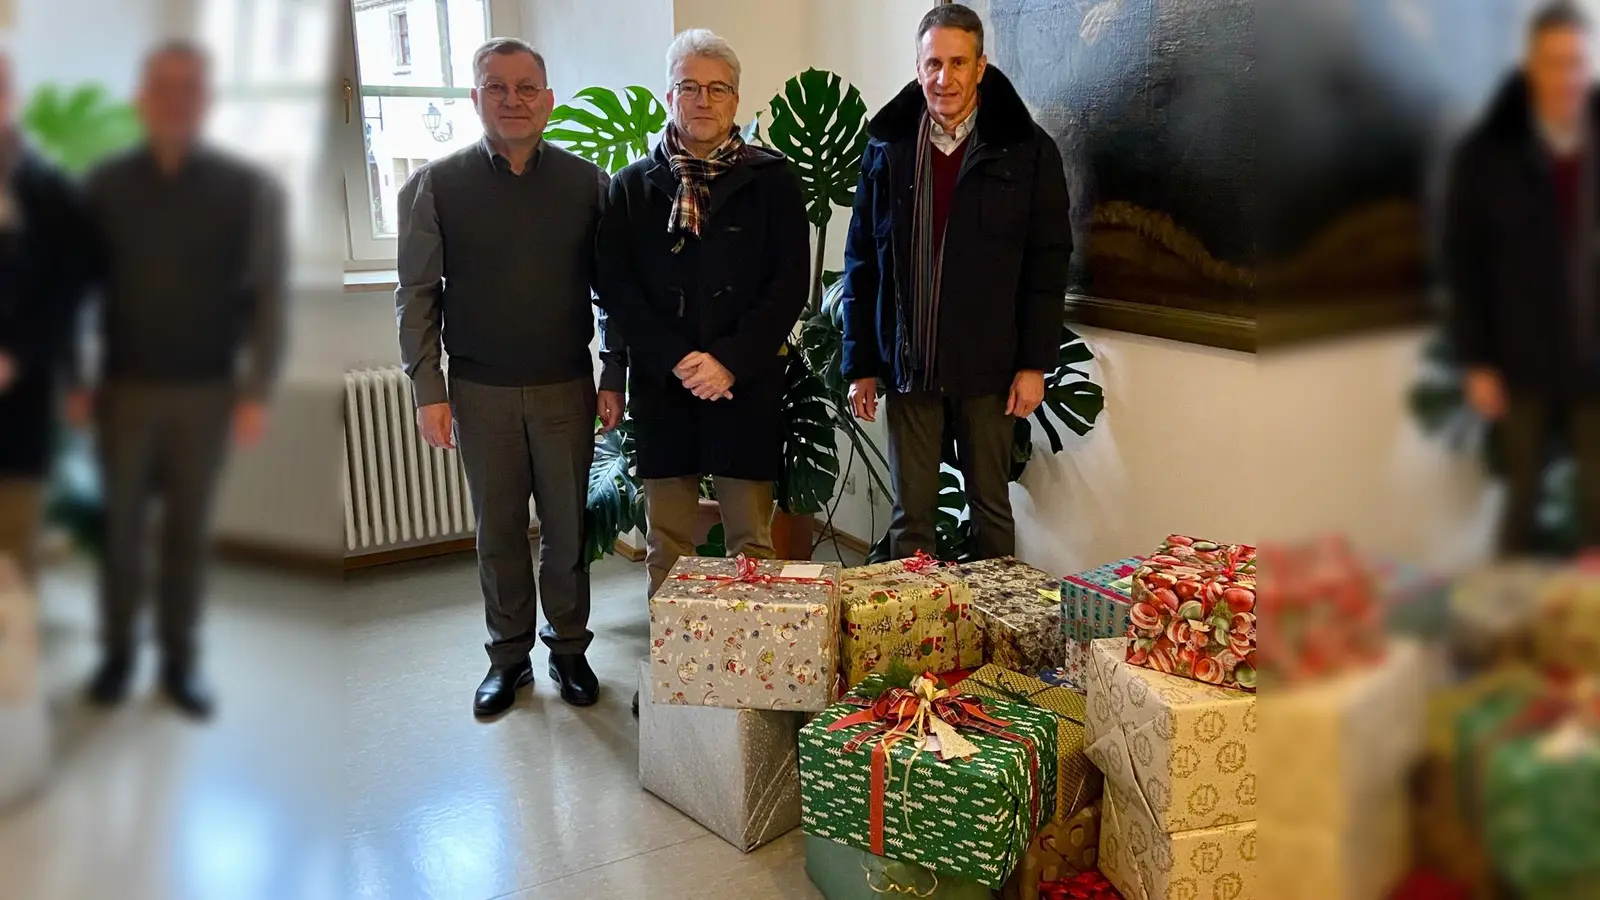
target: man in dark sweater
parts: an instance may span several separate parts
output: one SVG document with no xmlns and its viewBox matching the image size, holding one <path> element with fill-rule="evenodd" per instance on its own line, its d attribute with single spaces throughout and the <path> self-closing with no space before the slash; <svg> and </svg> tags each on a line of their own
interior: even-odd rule
<svg viewBox="0 0 1600 900">
<path fill-rule="evenodd" d="M 154 506 L 162 509 L 157 592 L 163 687 L 179 707 L 200 718 L 210 714 L 212 701 L 196 673 L 204 554 L 216 485 L 226 456 L 230 427 L 236 444 L 252 446 L 264 435 L 267 393 L 278 372 L 283 346 L 285 255 L 283 204 L 279 189 L 265 174 L 202 143 L 201 134 L 208 101 L 209 63 L 203 50 L 180 41 L 157 48 L 146 60 L 137 105 L 146 138 L 141 145 L 100 165 L 88 179 L 87 195 L 99 247 L 101 382 L 94 406 L 106 502 L 107 545 L 102 574 L 102 664 L 90 687 L 91 699 L 106 706 L 123 700 L 135 659 L 134 622 L 143 595 L 147 523 Z M 74 401 L 75 419 L 88 417 L 89 396 L 80 390 Z"/>
<path fill-rule="evenodd" d="M 1595 148 L 1600 137 L 1600 95 L 1593 91 L 1587 45 L 1590 30 L 1580 10 L 1569 3 L 1553 3 L 1534 16 L 1524 68 L 1506 81 L 1480 124 L 1465 138 L 1455 154 L 1449 179 L 1443 251 L 1452 306 L 1451 331 L 1466 372 L 1465 399 L 1486 421 L 1497 422 L 1509 488 L 1499 540 L 1504 553 L 1517 554 L 1533 550 L 1537 511 L 1553 437 L 1565 436 L 1576 462 L 1581 535 L 1585 544 L 1600 545 L 1600 306 L 1596 299 L 1597 182 Z"/>
<path fill-rule="evenodd" d="M 534 681 L 529 654 L 540 637 L 550 650 L 549 671 L 566 702 L 583 707 L 596 702 L 599 685 L 584 656 L 589 642 L 590 587 L 583 526 L 597 406 L 605 428 L 615 427 L 622 415 L 622 395 L 609 390 L 597 397 L 589 344 L 594 333 L 595 240 L 608 182 L 600 168 L 541 139 L 553 108 L 544 59 L 519 39 L 495 39 L 477 50 L 473 97 L 485 130 L 484 141 L 420 168 L 400 191 L 398 322 L 402 359 L 415 387 L 420 434 L 433 447 L 459 447 L 477 516 L 477 553 L 488 627 L 490 667 L 474 698 L 476 715 L 493 716 L 512 706 L 517 689 Z M 538 587 L 528 541 L 530 494 L 541 524 Z M 538 629 L 540 589 L 547 625 Z M 447 382 L 440 351 L 450 356 Z"/>
<path fill-rule="evenodd" d="M 81 297 L 88 266 L 82 236 L 87 229 L 81 198 L 66 177 L 27 146 L 14 122 L 9 60 L 0 55 L 0 558 L 10 557 L 25 575 L 32 574 L 44 483 L 52 456 L 57 388 L 73 316 Z"/>
<path fill-rule="evenodd" d="M 953 432 L 972 514 L 974 553 L 980 558 L 1010 555 L 1016 546 L 1009 488 L 1015 424 L 1031 415 L 1044 398 L 1044 373 L 1057 365 L 1071 244 L 1068 193 L 1058 150 L 1002 73 L 985 62 L 982 21 L 969 7 L 949 4 L 933 7 L 918 27 L 918 77 L 871 120 L 845 253 L 843 370 L 856 416 L 875 419 L 879 381 L 886 382 L 891 472 L 897 493 L 889 534 L 892 557 L 935 552 L 940 459 L 947 420 Z"/>
</svg>

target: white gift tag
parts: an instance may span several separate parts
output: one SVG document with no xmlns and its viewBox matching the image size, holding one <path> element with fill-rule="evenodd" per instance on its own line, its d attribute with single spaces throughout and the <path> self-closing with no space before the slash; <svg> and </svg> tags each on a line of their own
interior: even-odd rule
<svg viewBox="0 0 1600 900">
<path fill-rule="evenodd" d="M 780 573 L 780 577 L 785 578 L 812 579 L 819 579 L 824 575 L 825 565 L 786 565 Z"/>
</svg>

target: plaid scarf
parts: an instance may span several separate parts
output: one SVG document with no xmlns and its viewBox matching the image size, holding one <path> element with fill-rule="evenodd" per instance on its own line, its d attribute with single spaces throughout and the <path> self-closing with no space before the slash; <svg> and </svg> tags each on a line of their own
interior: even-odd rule
<svg viewBox="0 0 1600 900">
<path fill-rule="evenodd" d="M 943 235 L 938 236 L 939 246 L 935 245 L 934 224 L 934 184 L 932 162 L 931 118 L 924 112 L 918 132 L 913 195 L 912 237 L 910 275 L 912 302 L 911 329 L 912 378 L 920 376 L 923 390 L 932 390 L 935 386 L 935 368 L 937 360 L 938 322 L 942 276 L 941 256 Z"/>
<path fill-rule="evenodd" d="M 701 235 L 702 226 L 710 213 L 710 182 L 730 170 L 745 157 L 746 146 L 742 137 L 736 130 L 706 158 L 702 159 L 691 154 L 683 147 L 675 126 L 669 126 L 663 138 L 671 169 L 679 184 L 668 222 L 668 233 Z"/>
</svg>

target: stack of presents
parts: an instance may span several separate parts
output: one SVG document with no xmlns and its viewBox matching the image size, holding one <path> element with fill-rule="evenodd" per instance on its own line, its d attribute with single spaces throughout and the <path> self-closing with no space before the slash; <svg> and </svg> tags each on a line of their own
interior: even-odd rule
<svg viewBox="0 0 1600 900">
<path fill-rule="evenodd" d="M 1493 585 L 1447 582 L 1408 567 L 1359 557 L 1340 540 L 1263 549 L 1172 535 L 1148 553 L 1063 578 L 1009 558 L 953 566 L 924 557 L 856 568 L 766 560 L 682 559 L 650 603 L 652 652 L 641 665 L 640 772 L 642 786 L 746 852 L 802 827 L 807 874 L 824 897 L 1188 900 L 1576 900 L 1600 897 L 1600 690 L 1591 674 L 1600 668 L 1600 593 L 1591 577 L 1538 575 L 1539 597 L 1506 613 Z"/>
</svg>

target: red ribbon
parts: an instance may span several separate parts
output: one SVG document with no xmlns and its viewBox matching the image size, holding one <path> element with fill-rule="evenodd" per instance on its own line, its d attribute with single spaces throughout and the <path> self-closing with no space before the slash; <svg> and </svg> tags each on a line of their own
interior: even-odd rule
<svg viewBox="0 0 1600 900">
<path fill-rule="evenodd" d="M 903 572 L 914 574 L 926 574 L 946 566 L 946 564 L 931 556 L 919 548 L 913 557 L 899 561 Z M 952 614 L 952 641 L 957 666 L 962 664 L 961 654 L 960 629 L 961 609 L 967 604 L 956 604 L 953 599 L 946 611 Z"/>
<path fill-rule="evenodd" d="M 674 580 L 693 580 L 718 582 L 718 588 L 739 584 L 757 584 L 761 585 L 784 584 L 801 584 L 833 586 L 833 580 L 822 578 L 807 578 L 766 574 L 761 573 L 761 560 L 749 558 L 741 553 L 735 560 L 736 570 L 734 575 L 719 575 L 694 572 L 688 573 L 678 573 L 671 576 Z"/>
<path fill-rule="evenodd" d="M 1038 886 L 1038 900 L 1122 900 L 1122 896 L 1103 874 L 1097 871 L 1090 871 L 1065 879 L 1041 882 Z"/>
<path fill-rule="evenodd" d="M 1010 723 L 994 718 L 984 711 L 982 699 L 969 695 L 947 695 L 927 700 L 909 688 L 889 688 L 875 702 L 859 697 L 845 697 L 842 702 L 865 708 L 838 720 L 828 727 L 829 732 L 865 725 L 872 726 L 845 742 L 841 752 L 854 753 L 874 737 L 881 738 L 872 745 L 869 817 L 871 851 L 876 855 L 884 855 L 884 807 L 888 753 L 893 744 L 903 739 L 920 736 L 912 732 L 924 715 L 936 717 L 955 728 L 970 728 L 1021 745 L 1027 751 L 1030 768 L 1030 824 L 1038 825 L 1040 812 L 1039 761 L 1037 749 L 1032 740 L 1007 730 Z M 932 675 L 922 675 L 925 679 L 934 680 Z"/>
<path fill-rule="evenodd" d="M 913 574 L 923 574 L 931 570 L 940 568 L 945 565 L 919 548 L 913 557 L 901 561 L 903 570 Z"/>
</svg>

